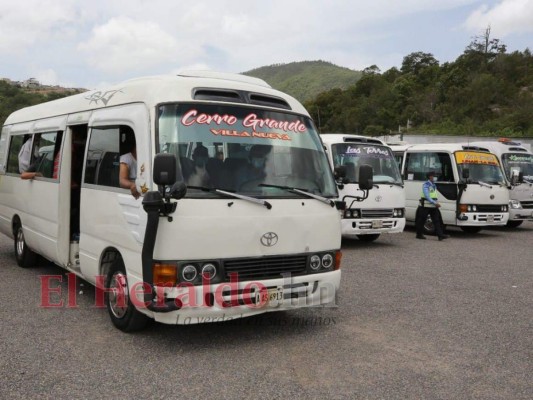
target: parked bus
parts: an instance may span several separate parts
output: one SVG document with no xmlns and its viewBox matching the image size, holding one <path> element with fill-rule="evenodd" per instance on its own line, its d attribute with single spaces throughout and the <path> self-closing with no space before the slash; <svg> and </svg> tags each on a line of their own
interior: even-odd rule
<svg viewBox="0 0 533 400">
<path fill-rule="evenodd" d="M 501 139 L 497 141 L 486 141 L 472 142 L 471 145 L 479 147 L 491 152 L 497 156 L 505 172 L 505 177 L 510 188 L 510 198 L 509 206 L 510 216 L 506 226 L 513 227 L 518 227 L 525 221 L 533 221 L 533 154 L 529 149 L 517 142 L 506 139 Z"/>
<path fill-rule="evenodd" d="M 383 233 L 401 233 L 405 226 L 405 196 L 403 182 L 392 151 L 380 140 L 357 135 L 339 134 L 322 134 L 321 138 L 329 155 L 330 166 L 334 170 L 340 166 L 344 167 L 346 172 L 344 180 L 338 182 L 339 192 L 339 199 L 347 204 L 342 219 L 342 233 L 343 237 L 369 242 L 375 240 Z M 373 175 L 373 188 L 366 192 L 359 188 L 360 178 L 359 169 L 363 164 L 372 167 Z"/>
<path fill-rule="evenodd" d="M 176 75 L 134 79 L 103 90 L 92 91 L 15 111 L 7 119 L 0 135 L 0 231 L 13 239 L 17 263 L 24 268 L 36 264 L 38 254 L 97 286 L 105 295 L 105 302 L 114 326 L 126 332 L 141 329 L 149 318 L 168 324 L 188 324 L 243 317 L 271 311 L 333 303 L 340 283 L 340 217 L 334 200 L 339 196 L 320 138 L 305 108 L 292 97 L 275 90 L 261 80 L 241 75 L 207 72 L 189 72 Z M 21 180 L 17 157 L 25 136 L 31 135 L 33 149 L 40 149 L 48 162 L 32 157 L 35 179 Z"/>
<path fill-rule="evenodd" d="M 483 227 L 505 225 L 509 217 L 509 191 L 499 161 L 494 154 L 460 143 L 440 143 L 438 144 L 422 144 L 409 146 L 404 150 L 402 168 L 406 192 L 406 218 L 408 222 L 414 222 L 417 208 L 422 195 L 422 185 L 428 172 L 432 171 L 436 173 L 436 182 L 443 226 L 447 225 L 460 227 L 463 231 L 472 233 L 479 232 Z M 429 216 L 425 226 L 426 233 L 434 233 L 434 228 Z"/>
</svg>

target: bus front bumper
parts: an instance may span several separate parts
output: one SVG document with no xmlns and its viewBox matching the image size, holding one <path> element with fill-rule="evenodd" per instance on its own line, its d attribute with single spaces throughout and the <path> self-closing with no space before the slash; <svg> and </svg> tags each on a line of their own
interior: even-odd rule
<svg viewBox="0 0 533 400">
<path fill-rule="evenodd" d="M 145 313 L 161 323 L 183 325 L 226 321 L 260 314 L 268 312 L 290 310 L 298 308 L 329 305 L 335 308 L 336 304 L 336 297 L 340 284 L 341 270 L 301 276 L 269 280 L 214 284 L 207 286 L 194 286 L 165 289 L 166 299 L 175 299 L 180 305 L 180 309 L 168 312 L 152 312 L 144 308 L 138 308 L 141 312 Z"/>
<path fill-rule="evenodd" d="M 502 213 L 491 213 L 469 212 L 464 213 L 460 213 L 459 218 L 457 218 L 457 226 L 501 226 L 506 224 L 509 218 L 509 213 L 506 212 Z"/>
<path fill-rule="evenodd" d="M 342 236 L 348 238 L 355 238 L 359 235 L 373 234 L 394 233 L 400 233 L 404 230 L 406 222 L 405 218 L 366 219 L 352 218 L 343 219 L 341 220 L 342 232 Z"/>
</svg>

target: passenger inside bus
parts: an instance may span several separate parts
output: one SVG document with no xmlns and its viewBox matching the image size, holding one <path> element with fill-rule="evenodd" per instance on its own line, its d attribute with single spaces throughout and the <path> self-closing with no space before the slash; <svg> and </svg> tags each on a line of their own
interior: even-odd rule
<svg viewBox="0 0 533 400">
<path fill-rule="evenodd" d="M 248 157 L 249 164 L 237 171 L 236 178 L 237 187 L 240 190 L 252 190 L 257 188 L 257 184 L 261 183 L 256 181 L 262 181 L 266 176 L 265 168 L 268 155 L 272 151 L 272 146 L 268 145 L 255 145 L 251 147 Z"/>
<path fill-rule="evenodd" d="M 121 188 L 129 189 L 132 195 L 136 199 L 140 198 L 140 194 L 137 189 L 135 181 L 137 177 L 136 175 L 137 171 L 137 164 L 136 143 L 134 134 L 130 127 L 121 127 L 125 131 L 121 133 L 121 149 L 119 177 L 119 183 Z M 124 141 L 122 141 L 122 137 L 124 137 Z"/>
<path fill-rule="evenodd" d="M 192 156 L 193 162 L 193 166 L 192 171 L 187 181 L 187 185 L 193 186 L 206 187 L 208 186 L 210 182 L 209 175 L 206 168 L 209 157 L 208 153 L 208 149 L 203 145 L 199 144 L 194 150 Z"/>
</svg>

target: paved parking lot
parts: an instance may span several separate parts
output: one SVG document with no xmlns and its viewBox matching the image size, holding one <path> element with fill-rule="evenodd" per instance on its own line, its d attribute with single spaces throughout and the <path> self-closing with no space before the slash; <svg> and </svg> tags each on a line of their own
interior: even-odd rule
<svg viewBox="0 0 533 400">
<path fill-rule="evenodd" d="M 338 306 L 269 314 L 233 322 L 187 326 L 152 325 L 138 334 L 123 334 L 111 325 L 106 310 L 94 308 L 94 291 L 86 285 L 78 288 L 78 309 L 40 309 L 40 274 L 64 274 L 60 268 L 44 263 L 37 268 L 23 269 L 16 266 L 10 240 L 0 234 L 0 261 L 2 272 L 0 283 L 0 376 L 1 398 L 187 398 L 406 399 L 531 399 L 533 395 L 532 373 L 533 369 L 533 222 L 515 230 L 501 229 L 488 230 L 476 235 L 468 235 L 452 229 L 451 238 L 439 243 L 434 237 L 425 241 L 415 240 L 413 230 L 381 238 L 373 243 L 343 241 L 343 277 Z"/>
</svg>

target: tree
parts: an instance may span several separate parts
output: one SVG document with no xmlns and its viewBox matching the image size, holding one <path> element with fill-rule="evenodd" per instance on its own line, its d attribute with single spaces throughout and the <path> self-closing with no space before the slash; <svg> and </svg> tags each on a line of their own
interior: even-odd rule
<svg viewBox="0 0 533 400">
<path fill-rule="evenodd" d="M 418 52 L 414 52 L 404 57 L 401 68 L 401 72 L 405 74 L 410 73 L 417 75 L 425 68 L 439 65 L 439 61 L 435 59 L 431 53 Z"/>
</svg>

